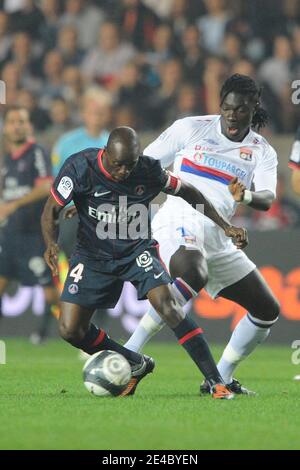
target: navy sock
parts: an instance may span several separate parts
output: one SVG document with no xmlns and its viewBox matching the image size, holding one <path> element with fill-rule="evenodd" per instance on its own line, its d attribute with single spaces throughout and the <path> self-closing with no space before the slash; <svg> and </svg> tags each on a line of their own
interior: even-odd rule
<svg viewBox="0 0 300 470">
<path fill-rule="evenodd" d="M 220 375 L 207 343 L 203 335 L 203 330 L 197 326 L 197 325 L 191 318 L 185 317 L 177 327 L 173 329 L 174 332 L 179 341 L 179 344 L 181 344 L 193 360 L 211 386 L 217 383 L 224 383 Z"/>
<path fill-rule="evenodd" d="M 72 345 L 90 354 L 93 354 L 99 351 L 106 350 L 110 350 L 115 351 L 119 353 L 125 357 L 129 362 L 134 363 L 140 363 L 142 360 L 142 355 L 129 350 L 113 340 L 101 329 L 98 329 L 94 324 L 90 324 L 89 329 L 85 337 L 81 343 Z"/>
</svg>

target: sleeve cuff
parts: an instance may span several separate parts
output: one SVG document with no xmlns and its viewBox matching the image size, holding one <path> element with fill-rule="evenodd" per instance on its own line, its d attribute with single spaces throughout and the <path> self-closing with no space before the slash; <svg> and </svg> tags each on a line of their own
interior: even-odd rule
<svg viewBox="0 0 300 470">
<path fill-rule="evenodd" d="M 55 192 L 54 188 L 52 186 L 50 193 L 51 191 L 51 194 L 55 200 L 60 206 L 64 207 L 67 204 L 59 198 Z"/>
</svg>

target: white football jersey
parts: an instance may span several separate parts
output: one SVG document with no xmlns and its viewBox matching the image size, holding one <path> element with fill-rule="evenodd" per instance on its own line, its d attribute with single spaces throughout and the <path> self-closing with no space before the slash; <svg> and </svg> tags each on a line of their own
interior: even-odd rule
<svg viewBox="0 0 300 470">
<path fill-rule="evenodd" d="M 233 215 L 237 205 L 229 191 L 228 184 L 232 178 L 237 177 L 248 188 L 256 191 L 269 190 L 276 196 L 277 168 L 277 154 L 271 146 L 262 136 L 251 130 L 242 142 L 234 142 L 225 137 L 221 131 L 220 115 L 207 115 L 209 116 L 189 117 L 176 121 L 153 142 L 145 148 L 144 155 L 150 156 L 161 161 L 162 166 L 166 167 L 173 164 L 173 172 L 199 189 L 214 205 L 221 214 L 229 220 Z M 175 196 L 167 196 L 171 198 Z"/>
</svg>

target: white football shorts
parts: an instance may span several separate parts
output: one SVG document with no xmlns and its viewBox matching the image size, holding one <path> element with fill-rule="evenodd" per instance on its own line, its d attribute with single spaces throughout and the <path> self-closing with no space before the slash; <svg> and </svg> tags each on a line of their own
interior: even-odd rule
<svg viewBox="0 0 300 470">
<path fill-rule="evenodd" d="M 155 215 L 152 221 L 152 227 L 153 237 L 159 244 L 159 249 L 162 260 L 168 268 L 172 255 L 177 251 L 180 246 L 184 246 L 188 249 L 195 249 L 200 251 L 206 259 L 208 268 L 208 282 L 205 289 L 212 298 L 217 297 L 219 292 L 223 289 L 235 283 L 247 275 L 257 267 L 246 255 L 243 251 L 236 248 L 230 238 L 226 237 L 222 229 L 217 226 L 209 219 L 194 209 L 182 199 L 177 197 L 168 196 L 167 200 Z"/>
</svg>

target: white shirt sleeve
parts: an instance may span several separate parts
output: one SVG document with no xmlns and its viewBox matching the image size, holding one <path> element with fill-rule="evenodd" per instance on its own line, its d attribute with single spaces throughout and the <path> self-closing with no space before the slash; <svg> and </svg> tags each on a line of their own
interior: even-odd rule
<svg viewBox="0 0 300 470">
<path fill-rule="evenodd" d="M 253 182 L 254 183 L 255 191 L 260 191 L 267 190 L 271 191 L 276 198 L 277 174 L 277 167 L 278 163 L 276 151 L 270 146 L 269 146 L 266 152 L 263 154 L 262 159 L 255 170 Z"/>
<path fill-rule="evenodd" d="M 185 118 L 176 121 L 168 128 L 155 140 L 145 148 L 143 154 L 151 157 L 157 160 L 160 160 L 163 167 L 167 167 L 171 165 L 174 161 L 177 153 L 184 148 L 190 137 L 193 130 L 189 118 Z"/>
<path fill-rule="evenodd" d="M 300 126 L 297 130 L 296 137 L 292 147 L 291 153 L 289 159 L 289 165 L 291 168 L 298 169 L 300 170 Z"/>
</svg>

